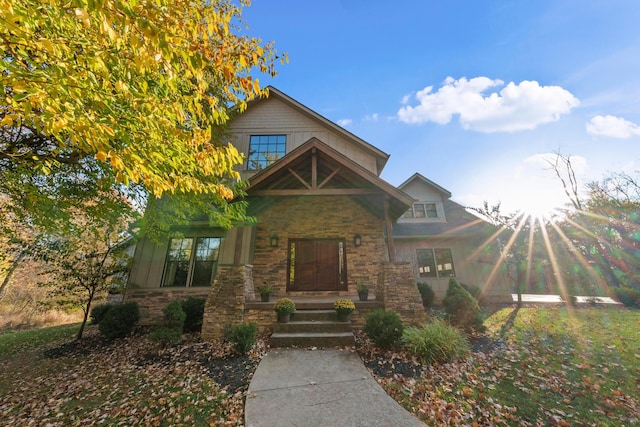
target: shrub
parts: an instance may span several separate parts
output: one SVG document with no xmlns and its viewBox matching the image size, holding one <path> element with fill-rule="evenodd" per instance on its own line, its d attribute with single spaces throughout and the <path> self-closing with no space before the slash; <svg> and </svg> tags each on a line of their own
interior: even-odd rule
<svg viewBox="0 0 640 427">
<path fill-rule="evenodd" d="M 400 318 L 394 311 L 384 311 L 379 309 L 373 311 L 366 316 L 365 323 L 363 330 L 376 346 L 387 349 L 399 342 L 402 337 L 404 328 Z"/>
<path fill-rule="evenodd" d="M 443 306 L 445 310 L 447 319 L 453 325 L 468 331 L 473 330 L 483 330 L 483 321 L 479 306 L 476 299 L 458 283 L 455 278 L 450 278 L 446 295 L 442 302 Z"/>
<path fill-rule="evenodd" d="M 163 310 L 164 316 L 164 324 L 150 333 L 149 338 L 155 341 L 158 341 L 166 345 L 180 341 L 183 331 L 186 315 L 182 307 L 182 303 L 178 301 L 173 301 L 166 306 Z"/>
<path fill-rule="evenodd" d="M 403 338 L 403 342 L 407 350 L 425 363 L 445 363 L 459 359 L 469 353 L 470 349 L 468 341 L 459 330 L 440 320 L 432 322 L 421 327 L 409 327 L 404 331 Z"/>
<path fill-rule="evenodd" d="M 137 302 L 130 302 L 116 305 L 107 311 L 103 318 L 98 324 L 98 328 L 103 335 L 108 339 L 112 339 L 124 337 L 130 333 L 140 319 L 139 308 Z"/>
<path fill-rule="evenodd" d="M 291 299 L 287 298 L 280 298 L 274 305 L 274 311 L 276 311 L 276 313 L 281 314 L 291 313 L 295 312 L 295 304 Z"/>
<path fill-rule="evenodd" d="M 471 285 L 463 284 L 459 284 L 472 296 L 475 298 L 479 305 L 481 303 L 482 296 L 482 292 L 481 288 L 475 285 Z"/>
<path fill-rule="evenodd" d="M 186 318 L 186 314 L 182 308 L 182 304 L 178 301 L 173 301 L 166 306 L 163 310 L 164 315 L 165 319 L 165 323 L 168 328 L 174 329 L 182 333 L 184 324 Z"/>
<path fill-rule="evenodd" d="M 236 350 L 241 353 L 245 353 L 249 351 L 255 342 L 258 327 L 255 322 L 250 322 L 237 325 L 232 327 L 228 335 L 228 339 L 233 343 Z"/>
<path fill-rule="evenodd" d="M 205 298 L 199 298 L 191 297 L 186 300 L 182 301 L 182 308 L 186 315 L 183 327 L 183 332 L 199 332 L 202 328 L 205 303 Z"/>
<path fill-rule="evenodd" d="M 620 287 L 622 288 L 614 288 L 611 290 L 613 298 L 623 304 L 627 307 L 640 307 L 640 291 L 632 288 Z"/>
<path fill-rule="evenodd" d="M 92 324 L 99 324 L 105 316 L 107 312 L 113 308 L 115 304 L 111 304 L 105 303 L 107 304 L 102 304 L 94 306 L 91 310 L 90 316 Z"/>
<path fill-rule="evenodd" d="M 422 303 L 425 308 L 432 307 L 434 303 L 435 299 L 435 293 L 429 283 L 422 282 L 418 282 L 417 286 L 422 298 Z"/>
</svg>

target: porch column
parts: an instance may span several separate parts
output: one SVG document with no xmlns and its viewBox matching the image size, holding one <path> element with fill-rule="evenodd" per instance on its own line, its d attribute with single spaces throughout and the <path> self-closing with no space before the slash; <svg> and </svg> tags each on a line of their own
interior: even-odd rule
<svg viewBox="0 0 640 427">
<path fill-rule="evenodd" d="M 201 336 L 203 340 L 212 340 L 223 337 L 225 328 L 243 323 L 245 315 L 245 306 L 247 301 L 253 299 L 254 293 L 252 269 L 252 265 L 220 265 L 218 269 L 205 306 Z"/>
<path fill-rule="evenodd" d="M 387 240 L 387 244 L 389 260 L 392 263 L 396 261 L 396 254 L 393 236 L 392 223 L 389 214 L 389 196 L 385 195 L 383 200 L 384 216 L 386 232 Z"/>
</svg>

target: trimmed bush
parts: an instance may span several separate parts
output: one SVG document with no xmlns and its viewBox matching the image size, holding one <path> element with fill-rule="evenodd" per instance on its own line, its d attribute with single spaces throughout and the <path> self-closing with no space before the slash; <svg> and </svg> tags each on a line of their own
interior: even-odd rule
<svg viewBox="0 0 640 427">
<path fill-rule="evenodd" d="M 158 341 L 166 345 L 179 342 L 181 338 L 186 317 L 186 313 L 182 310 L 182 303 L 178 301 L 173 301 L 166 306 L 163 310 L 164 316 L 164 324 L 150 333 L 149 338 L 155 341 Z"/>
<path fill-rule="evenodd" d="M 106 313 L 98 325 L 98 328 L 103 335 L 108 339 L 112 339 L 124 337 L 130 333 L 138 322 L 140 318 L 138 303 L 134 302 L 126 303 L 115 305 L 109 310 Z"/>
<path fill-rule="evenodd" d="M 199 298 L 191 297 L 186 300 L 182 301 L 182 308 L 186 315 L 183 328 L 183 332 L 200 332 L 202 328 L 205 303 L 205 298 Z"/>
<path fill-rule="evenodd" d="M 640 307 L 640 291 L 632 288 L 623 287 L 621 288 L 615 288 L 611 289 L 612 297 L 616 300 L 620 302 L 627 307 Z"/>
<path fill-rule="evenodd" d="M 453 326 L 459 327 L 467 331 L 484 329 L 482 315 L 477 300 L 457 282 L 456 278 L 450 278 L 446 295 L 442 302 L 446 313 L 447 319 Z"/>
<path fill-rule="evenodd" d="M 232 327 L 228 335 L 228 339 L 233 343 L 236 350 L 241 353 L 245 353 L 249 351 L 255 342 L 258 329 L 257 323 L 253 322 L 236 325 Z"/>
<path fill-rule="evenodd" d="M 447 363 L 461 358 L 470 352 L 470 346 L 467 340 L 461 331 L 440 320 L 436 320 L 435 322 L 427 324 L 421 327 L 409 327 L 404 331 L 403 338 L 403 342 L 406 349 L 415 356 L 425 363 Z"/>
<path fill-rule="evenodd" d="M 460 285 L 475 298 L 479 305 L 481 303 L 482 296 L 482 292 L 481 288 L 475 285 L 469 285 L 461 283 Z"/>
<path fill-rule="evenodd" d="M 417 285 L 422 298 L 423 307 L 428 308 L 433 306 L 435 299 L 435 293 L 429 283 L 422 282 L 418 282 Z"/>
<path fill-rule="evenodd" d="M 376 346 L 386 349 L 391 348 L 401 340 L 404 329 L 401 319 L 394 311 L 384 311 L 379 309 L 373 311 L 366 316 L 365 323 L 363 330 Z"/>
<path fill-rule="evenodd" d="M 178 301 L 173 301 L 166 306 L 163 310 L 164 315 L 167 328 L 168 327 L 174 329 L 182 333 L 184 324 L 186 318 L 186 314 L 182 308 L 182 304 Z"/>
<path fill-rule="evenodd" d="M 115 304 L 111 304 L 105 303 L 107 304 L 102 304 L 94 306 L 91 310 L 90 316 L 92 324 L 99 324 L 105 316 L 107 312 L 113 308 Z"/>
</svg>

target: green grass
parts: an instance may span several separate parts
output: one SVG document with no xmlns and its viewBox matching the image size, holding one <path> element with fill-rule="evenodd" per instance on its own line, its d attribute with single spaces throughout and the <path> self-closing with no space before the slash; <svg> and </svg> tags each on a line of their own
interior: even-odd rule
<svg viewBox="0 0 640 427">
<path fill-rule="evenodd" d="M 638 396 L 640 379 L 640 311 L 615 308 L 526 308 L 520 309 L 508 308 L 496 312 L 486 320 L 487 335 L 499 345 L 490 352 L 476 353 L 464 360 L 447 364 L 426 366 L 423 375 L 415 380 L 382 379 L 386 391 L 410 411 L 430 425 L 496 425 L 509 426 L 532 425 L 558 425 L 619 426 L 640 424 L 640 400 Z"/>
<path fill-rule="evenodd" d="M 0 358 L 5 358 L 15 354 L 36 349 L 44 345 L 53 345 L 59 341 L 69 341 L 73 339 L 77 333 L 80 325 L 76 323 L 52 327 L 43 328 L 17 332 L 13 331 L 7 331 L 0 334 Z"/>
<path fill-rule="evenodd" d="M 578 310 L 530 308 L 521 310 L 509 309 L 500 311 L 488 319 L 486 323 L 493 336 L 500 336 L 508 342 L 509 349 L 499 362 L 498 369 L 506 374 L 487 395 L 498 400 L 508 406 L 517 406 L 520 419 L 547 419 L 551 414 L 598 425 L 620 425 L 633 415 L 629 409 L 637 409 L 637 403 L 626 399 L 636 395 L 640 361 L 640 338 L 637 332 L 640 328 L 640 312 L 614 309 L 582 309 Z"/>
</svg>

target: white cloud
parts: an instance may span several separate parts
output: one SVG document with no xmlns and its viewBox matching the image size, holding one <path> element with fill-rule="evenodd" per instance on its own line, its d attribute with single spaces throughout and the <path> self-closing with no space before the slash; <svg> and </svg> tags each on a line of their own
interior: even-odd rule
<svg viewBox="0 0 640 427">
<path fill-rule="evenodd" d="M 433 93 L 433 86 L 429 86 L 416 93 L 415 98 L 419 103 L 415 106 L 406 105 L 398 111 L 398 118 L 405 123 L 417 123 L 434 122 L 440 124 L 447 124 L 458 114 L 461 125 L 466 129 L 489 133 L 494 132 L 509 132 L 534 129 L 541 124 L 557 121 L 562 114 L 567 114 L 581 102 L 569 92 L 558 86 L 541 86 L 535 81 L 523 81 L 518 84 L 511 82 L 504 86 L 503 80 L 493 80 L 486 77 L 478 77 L 470 79 L 462 78 L 458 80 L 448 77 L 437 91 Z M 505 86 L 497 92 L 485 93 L 489 88 Z"/>
<path fill-rule="evenodd" d="M 379 114 L 377 113 L 373 113 L 373 114 L 365 116 L 364 119 L 366 121 L 377 121 L 379 118 Z"/>
<path fill-rule="evenodd" d="M 339 119 L 337 122 L 338 125 L 342 127 L 344 127 L 348 126 L 352 124 L 352 119 Z"/>
<path fill-rule="evenodd" d="M 586 128 L 587 132 L 592 134 L 624 139 L 640 135 L 640 126 L 622 118 L 610 115 L 604 116 L 599 115 L 594 117 L 587 123 Z"/>
</svg>

